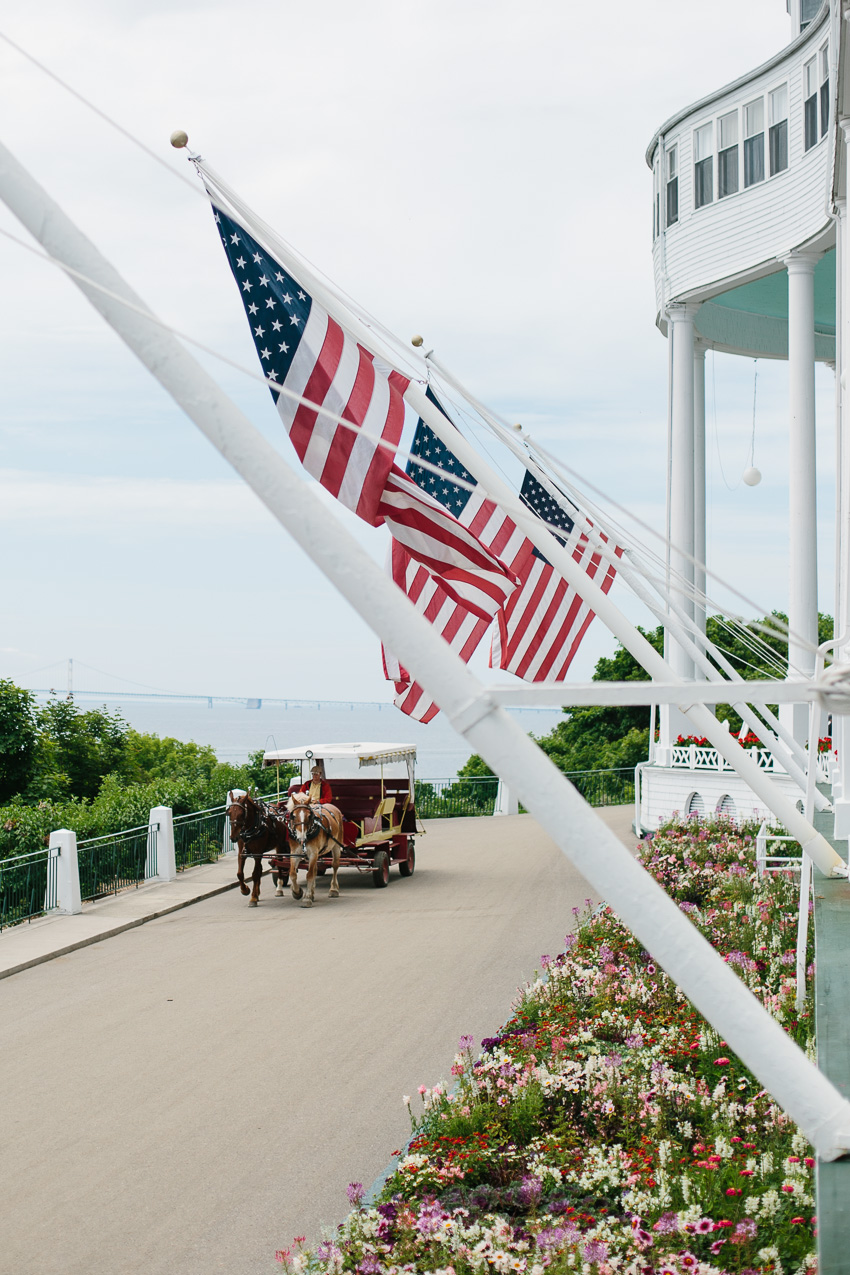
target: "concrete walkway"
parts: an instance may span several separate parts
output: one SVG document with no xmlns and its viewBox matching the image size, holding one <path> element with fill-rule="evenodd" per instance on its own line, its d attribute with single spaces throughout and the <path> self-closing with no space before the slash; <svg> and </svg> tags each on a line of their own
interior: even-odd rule
<svg viewBox="0 0 850 1275">
<path fill-rule="evenodd" d="M 63 918 L 27 928 L 55 933 L 52 961 L 43 938 L 38 963 L 0 982 L 0 1064 L 3 1076 L 0 1243 L 0 1275 L 136 1275 L 272 1275 L 275 1251 L 300 1233 L 314 1239 L 346 1213 L 348 1181 L 372 1182 L 410 1131 L 401 1095 L 446 1078 L 460 1034 L 491 1035 L 505 1020 L 517 985 L 534 975 L 541 953 L 557 953 L 590 889 L 529 816 L 433 821 L 417 845 L 417 872 L 407 881 L 393 872 L 388 889 L 374 890 L 370 877 L 343 871 L 340 900 L 329 901 L 323 889 L 313 910 L 303 910 L 288 897 L 275 899 L 266 880 L 259 909 L 226 887 L 233 861 L 188 873 L 175 885 L 132 891 L 91 911 L 100 915 L 99 932 L 68 929 L 84 918 Z M 631 809 L 600 812 L 629 846 Z M 0 947 L 24 941 L 12 932 L 0 935 Z"/>
</svg>

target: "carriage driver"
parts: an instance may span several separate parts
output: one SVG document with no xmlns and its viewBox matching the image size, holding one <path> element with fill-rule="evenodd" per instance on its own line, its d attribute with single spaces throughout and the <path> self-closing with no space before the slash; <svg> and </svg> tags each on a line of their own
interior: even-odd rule
<svg viewBox="0 0 850 1275">
<path fill-rule="evenodd" d="M 301 792 L 308 794 L 310 804 L 326 804 L 332 802 L 332 791 L 330 785 L 324 776 L 324 767 L 321 760 L 317 758 L 312 767 L 310 780 L 291 791 Z"/>
</svg>

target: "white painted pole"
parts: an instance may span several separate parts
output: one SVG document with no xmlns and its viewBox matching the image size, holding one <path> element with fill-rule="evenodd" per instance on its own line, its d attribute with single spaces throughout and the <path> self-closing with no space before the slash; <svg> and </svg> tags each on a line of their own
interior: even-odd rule
<svg viewBox="0 0 850 1275">
<path fill-rule="evenodd" d="M 72 830 L 62 829 L 50 833 L 49 848 L 58 850 L 57 874 L 57 894 L 56 905 L 59 914 L 72 915 L 80 914 L 82 910 L 76 833 Z"/>
<path fill-rule="evenodd" d="M 696 596 L 694 600 L 694 619 L 699 633 L 706 634 L 706 607 L 702 597 L 706 592 L 706 461 L 705 438 L 705 365 L 706 343 L 698 338 L 694 344 L 694 397 L 693 430 L 694 496 L 693 512 L 694 528 L 694 585 Z"/>
<path fill-rule="evenodd" d="M 790 421 L 789 444 L 789 636 L 788 662 L 789 675 L 811 674 L 814 668 L 814 651 L 818 644 L 815 403 L 814 295 L 814 272 L 818 255 L 796 252 L 785 259 L 788 276 L 788 344 Z M 807 722 L 805 710 L 799 709 L 793 713 L 793 732 L 802 744 Z"/>
<path fill-rule="evenodd" d="M 177 872 L 172 809 L 164 806 L 151 808 L 149 815 L 149 831 L 148 846 L 156 845 L 156 873 L 150 872 L 163 882 L 176 880 Z M 146 864 L 146 879 L 148 876 L 148 865 Z"/>
<path fill-rule="evenodd" d="M 694 322 L 698 306 L 685 304 L 668 306 L 668 336 L 672 343 L 672 443 L 670 491 L 671 509 L 670 513 L 671 567 L 674 579 L 670 589 L 674 595 L 680 587 L 683 591 L 677 605 L 693 619 L 694 607 L 691 590 L 694 582 L 694 495 L 695 489 L 694 466 L 694 420 L 695 388 L 694 384 L 695 336 Z M 684 680 L 692 680 L 694 676 L 693 662 L 688 652 L 674 639 L 671 643 L 670 662 L 675 672 Z"/>
<path fill-rule="evenodd" d="M 518 724 L 494 704 L 476 678 L 334 516 L 171 335 L 154 323 L 84 284 L 79 285 L 92 302 L 366 622 L 407 665 L 457 729 L 499 775 L 515 786 L 520 799 L 596 890 L 609 903 L 797 1123 L 824 1159 L 835 1159 L 850 1147 L 850 1105 L 812 1064 L 649 875 L 637 863 Z M 0 196 L 53 256 L 136 304 L 136 298 L 113 269 L 12 157 L 0 146 Z"/>
</svg>

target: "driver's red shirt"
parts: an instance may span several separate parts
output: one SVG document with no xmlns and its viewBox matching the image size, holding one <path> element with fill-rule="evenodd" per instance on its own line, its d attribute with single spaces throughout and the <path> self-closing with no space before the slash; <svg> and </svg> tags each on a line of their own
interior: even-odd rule
<svg viewBox="0 0 850 1275">
<path fill-rule="evenodd" d="M 321 780 L 320 803 L 324 804 L 332 802 L 332 791 L 330 785 L 326 780 Z M 300 786 L 296 791 L 303 793 L 309 794 L 311 786 L 311 780 Z"/>
</svg>

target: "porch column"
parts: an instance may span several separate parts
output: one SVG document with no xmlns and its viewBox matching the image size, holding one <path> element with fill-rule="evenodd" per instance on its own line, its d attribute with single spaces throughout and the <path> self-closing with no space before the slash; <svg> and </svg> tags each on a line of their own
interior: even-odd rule
<svg viewBox="0 0 850 1275">
<path fill-rule="evenodd" d="M 837 200 L 836 243 L 836 386 L 837 412 L 836 437 L 836 545 L 835 634 L 840 637 L 850 626 L 850 485 L 850 223 L 846 197 Z M 833 803 L 835 814 L 834 836 L 850 839 L 850 718 L 841 715 L 833 720 L 833 745 L 839 755 L 833 774 Z M 840 120 L 840 144 L 844 150 L 844 165 L 850 160 L 850 119 Z M 850 661 L 850 646 L 844 646 L 837 655 L 842 663 Z"/>
<path fill-rule="evenodd" d="M 667 309 L 668 337 L 670 344 L 669 375 L 670 455 L 668 526 L 670 530 L 671 595 L 687 614 L 694 616 L 693 599 L 681 591 L 694 583 L 694 496 L 695 335 L 694 320 L 699 306 L 692 304 L 673 304 Z M 655 758 L 660 765 L 670 765 L 671 750 L 679 735 L 692 733 L 689 721 L 677 706 L 661 705 L 659 715 L 659 744 Z M 686 680 L 694 679 L 694 663 L 688 652 L 680 646 L 671 632 L 666 631 L 664 647 L 665 655 L 677 675 Z"/>
<path fill-rule="evenodd" d="M 788 276 L 788 342 L 790 422 L 789 445 L 789 625 L 793 635 L 789 641 L 788 668 L 790 676 L 813 673 L 815 660 L 813 648 L 818 642 L 817 583 L 815 393 L 814 309 L 814 273 L 818 253 L 794 253 L 785 259 Z M 808 714 L 805 704 L 787 707 L 786 722 L 800 743 L 804 743 L 808 733 Z"/>
<path fill-rule="evenodd" d="M 694 345 L 694 499 L 694 585 L 698 592 L 706 593 L 706 465 L 705 442 L 705 356 L 708 343 L 696 338 Z M 705 605 L 696 600 L 694 604 L 694 617 L 701 632 L 706 633 L 706 614 Z"/>
</svg>

